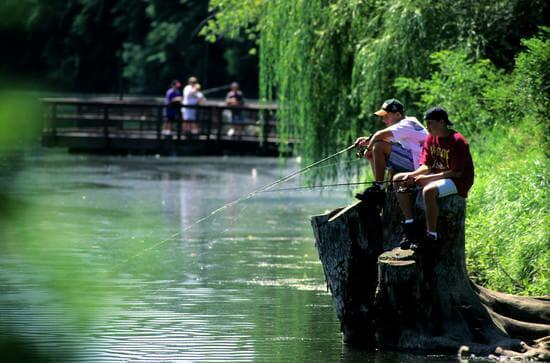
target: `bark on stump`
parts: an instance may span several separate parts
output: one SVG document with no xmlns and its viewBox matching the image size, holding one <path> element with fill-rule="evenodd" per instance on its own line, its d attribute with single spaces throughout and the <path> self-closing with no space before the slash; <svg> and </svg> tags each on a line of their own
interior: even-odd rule
<svg viewBox="0 0 550 363">
<path fill-rule="evenodd" d="M 474 354 L 487 356 L 491 354 L 528 356 L 537 359 L 550 359 L 548 348 L 550 341 L 550 297 L 531 298 L 514 296 L 491 291 L 473 284 L 468 277 L 465 264 L 465 243 L 464 239 L 466 203 L 464 199 L 456 195 L 440 199 L 438 226 L 440 242 L 439 248 L 420 253 L 397 248 L 401 236 L 400 213 L 393 193 L 388 193 L 384 206 L 379 210 L 360 202 L 324 215 L 311 217 L 317 248 L 346 343 L 364 347 L 421 352 Z M 423 216 L 421 197 L 416 204 L 418 216 Z"/>
</svg>

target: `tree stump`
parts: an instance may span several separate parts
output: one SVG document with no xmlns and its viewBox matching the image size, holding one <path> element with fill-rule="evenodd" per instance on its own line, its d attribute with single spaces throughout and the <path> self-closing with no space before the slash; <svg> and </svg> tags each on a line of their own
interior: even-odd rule
<svg viewBox="0 0 550 363">
<path fill-rule="evenodd" d="M 531 298 L 514 296 L 491 291 L 474 284 L 468 278 L 465 262 L 465 200 L 457 195 L 442 198 L 439 202 L 440 211 L 438 220 L 439 246 L 421 253 L 397 248 L 401 236 L 400 213 L 393 193 L 388 193 L 384 206 L 380 209 L 369 207 L 363 202 L 358 202 L 344 209 L 339 209 L 324 215 L 312 217 L 312 225 L 319 254 L 346 344 L 382 349 L 432 353 L 464 353 L 487 356 L 491 354 L 510 355 L 550 360 L 548 348 L 550 331 L 550 297 Z M 417 198 L 416 215 L 423 216 L 422 198 Z"/>
</svg>

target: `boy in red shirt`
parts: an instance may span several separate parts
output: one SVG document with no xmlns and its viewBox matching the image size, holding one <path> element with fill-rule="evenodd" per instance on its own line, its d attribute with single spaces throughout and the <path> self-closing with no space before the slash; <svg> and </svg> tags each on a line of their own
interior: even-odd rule
<svg viewBox="0 0 550 363">
<path fill-rule="evenodd" d="M 413 202 L 411 193 L 397 193 L 398 202 L 404 215 L 403 228 L 405 236 L 401 244 L 401 248 L 406 249 L 411 248 L 415 250 L 424 247 L 437 241 L 437 228 L 438 208 L 437 199 L 456 193 L 465 199 L 473 183 L 474 177 L 474 168 L 467 141 L 461 134 L 449 128 L 452 124 L 445 109 L 437 106 L 428 110 L 425 115 L 427 129 L 429 134 L 424 143 L 419 168 L 412 172 L 396 174 L 393 179 L 395 185 L 417 185 L 421 188 L 426 208 L 426 218 L 427 230 L 424 236 L 418 236 L 413 217 Z"/>
</svg>

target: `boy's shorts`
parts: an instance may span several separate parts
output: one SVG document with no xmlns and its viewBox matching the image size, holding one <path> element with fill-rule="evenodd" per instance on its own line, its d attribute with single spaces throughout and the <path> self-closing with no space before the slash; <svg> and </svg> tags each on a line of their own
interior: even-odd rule
<svg viewBox="0 0 550 363">
<path fill-rule="evenodd" d="M 387 163 L 387 168 L 395 172 L 408 172 L 414 170 L 414 165 L 411 151 L 407 149 L 403 148 L 402 144 L 396 143 L 392 143 L 391 150 Z"/>
<path fill-rule="evenodd" d="M 433 186 L 437 187 L 438 191 L 438 198 L 441 198 L 449 195 L 456 194 L 457 194 L 457 189 L 455 183 L 450 179 L 440 179 L 435 181 L 431 182 L 425 186 L 426 187 L 424 188 Z"/>
</svg>

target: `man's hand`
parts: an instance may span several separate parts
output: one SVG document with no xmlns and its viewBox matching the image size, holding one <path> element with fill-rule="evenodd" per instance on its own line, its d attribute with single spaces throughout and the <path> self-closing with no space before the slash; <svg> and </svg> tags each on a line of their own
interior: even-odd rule
<svg viewBox="0 0 550 363">
<path fill-rule="evenodd" d="M 367 150 L 364 151 L 363 155 L 366 159 L 371 160 L 373 159 L 372 151 L 367 149 Z"/>
<path fill-rule="evenodd" d="M 370 137 L 360 137 L 355 141 L 354 145 L 359 148 L 366 148 L 368 144 Z"/>
</svg>

